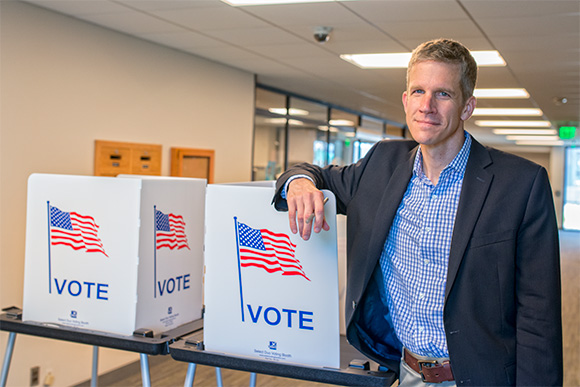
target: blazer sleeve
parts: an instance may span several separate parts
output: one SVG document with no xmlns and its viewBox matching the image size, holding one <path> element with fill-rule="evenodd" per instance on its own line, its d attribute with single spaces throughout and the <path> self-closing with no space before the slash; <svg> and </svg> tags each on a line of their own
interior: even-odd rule
<svg viewBox="0 0 580 387">
<path fill-rule="evenodd" d="M 516 355 L 517 359 L 516 380 L 517 385 L 540 385 L 549 386 L 562 385 L 563 379 L 561 301 L 560 265 L 558 232 L 551 189 L 545 168 L 539 168 L 530 192 L 523 220 L 517 234 L 516 271 L 516 304 L 517 308 L 516 333 Z"/>
<path fill-rule="evenodd" d="M 340 166 L 332 165 L 322 168 L 313 164 L 305 163 L 298 164 L 290 168 L 281 175 L 277 181 L 276 186 L 276 192 L 272 202 L 278 211 L 287 211 L 287 205 L 286 201 L 282 196 L 282 191 L 287 180 L 294 175 L 305 175 L 311 178 L 318 189 L 326 189 L 332 191 L 336 197 L 337 201 L 337 212 L 341 214 L 346 214 L 346 207 L 355 194 L 358 187 L 358 183 L 365 172 L 366 168 L 376 155 L 382 152 L 377 152 L 377 148 L 381 147 L 383 143 L 379 142 L 373 146 L 361 160 L 354 164 L 346 166 Z"/>
</svg>

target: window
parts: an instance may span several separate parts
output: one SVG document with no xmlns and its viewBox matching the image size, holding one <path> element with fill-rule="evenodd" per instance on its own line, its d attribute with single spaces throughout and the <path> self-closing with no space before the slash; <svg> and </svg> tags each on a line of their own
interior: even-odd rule
<svg viewBox="0 0 580 387">
<path fill-rule="evenodd" d="M 366 154 L 374 143 L 386 137 L 402 137 L 404 126 L 378 118 L 369 116 L 346 108 L 338 107 L 302 96 L 296 95 L 259 84 L 256 89 L 256 100 L 253 157 L 253 180 L 275 180 L 286 168 L 301 162 L 308 162 L 323 167 L 330 164 L 347 165 L 357 161 Z M 389 127 L 394 128 L 394 132 L 402 135 L 389 133 Z"/>
<path fill-rule="evenodd" d="M 570 147 L 566 149 L 565 177 L 564 186 L 563 224 L 563 228 L 567 230 L 580 230 L 580 148 L 576 147 Z"/>
</svg>

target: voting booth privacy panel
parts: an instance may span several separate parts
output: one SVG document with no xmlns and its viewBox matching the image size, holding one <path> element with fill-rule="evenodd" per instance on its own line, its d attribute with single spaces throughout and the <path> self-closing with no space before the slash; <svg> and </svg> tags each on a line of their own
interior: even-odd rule
<svg viewBox="0 0 580 387">
<path fill-rule="evenodd" d="M 206 198 L 205 272 L 205 296 L 204 341 L 206 351 L 237 355 L 271 361 L 334 368 L 340 368 L 337 243 L 336 230 L 336 202 L 331 192 L 324 192 L 330 200 L 325 207 L 325 216 L 332 230 L 314 234 L 308 242 L 290 232 L 287 213 L 277 212 L 270 203 L 274 194 L 274 187 L 223 185 L 208 185 Z"/>
<path fill-rule="evenodd" d="M 34 174 L 29 177 L 28 192 L 23 320 L 44 322 L 131 336 L 136 329 L 145 328 L 159 333 L 200 318 L 202 312 L 203 238 L 205 191 L 207 182 L 203 179 L 190 179 L 135 177 L 119 178 Z"/>
</svg>

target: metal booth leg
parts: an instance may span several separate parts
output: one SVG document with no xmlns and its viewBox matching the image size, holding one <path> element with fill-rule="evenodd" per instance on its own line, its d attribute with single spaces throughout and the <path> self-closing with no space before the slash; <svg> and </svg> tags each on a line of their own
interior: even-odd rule
<svg viewBox="0 0 580 387">
<path fill-rule="evenodd" d="M 91 383 L 91 387 L 97 387 L 98 381 L 98 367 L 99 347 L 97 346 L 93 346 L 93 353 L 92 372 Z"/>
<path fill-rule="evenodd" d="M 253 371 L 250 375 L 250 379 L 249 386 L 251 387 L 255 387 L 256 385 L 256 380 L 257 376 L 255 372 L 254 374 Z"/>
<path fill-rule="evenodd" d="M 194 382 L 195 375 L 196 369 L 196 364 L 194 363 L 189 363 L 185 381 L 184 386 L 185 387 L 192 387 Z"/>
<path fill-rule="evenodd" d="M 223 387 L 221 371 L 221 368 L 219 367 L 215 367 L 216 373 L 216 381 L 217 387 Z"/>
<path fill-rule="evenodd" d="M 140 356 L 141 371 L 142 379 L 142 386 L 145 387 L 151 387 L 151 383 L 150 376 L 148 358 L 146 354 L 141 353 Z"/>
<path fill-rule="evenodd" d="M 10 332 L 6 348 L 4 360 L 0 380 L 0 387 L 5 387 L 7 379 L 11 361 L 16 335 L 16 332 Z"/>
</svg>

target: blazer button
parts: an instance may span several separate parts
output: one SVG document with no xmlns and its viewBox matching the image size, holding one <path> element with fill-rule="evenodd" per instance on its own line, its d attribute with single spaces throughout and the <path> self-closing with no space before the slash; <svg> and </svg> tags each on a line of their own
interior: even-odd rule
<svg viewBox="0 0 580 387">
<path fill-rule="evenodd" d="M 353 310 L 356 309 L 357 304 L 356 301 L 353 300 L 352 302 L 352 306 Z"/>
</svg>

